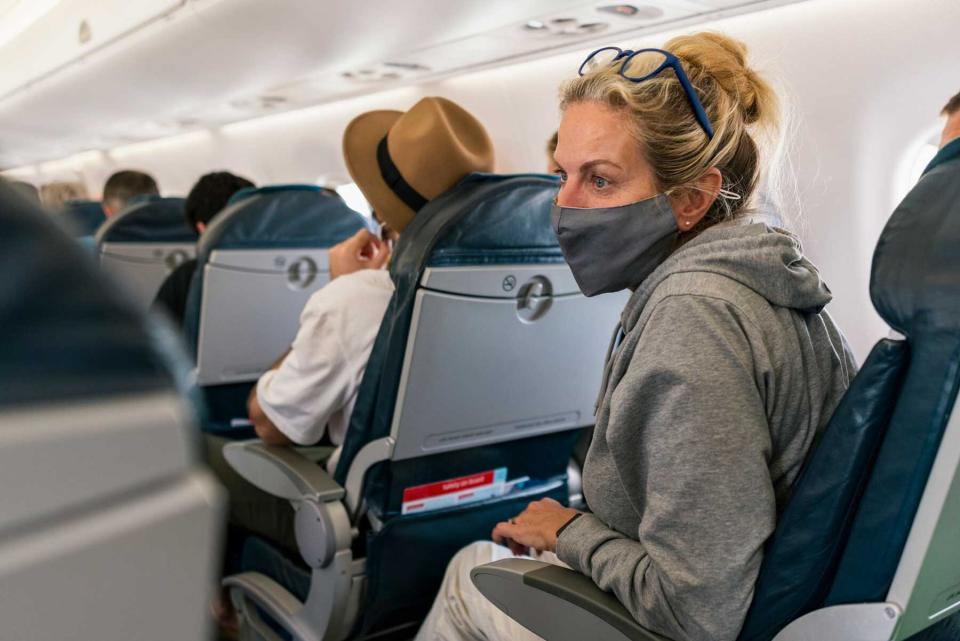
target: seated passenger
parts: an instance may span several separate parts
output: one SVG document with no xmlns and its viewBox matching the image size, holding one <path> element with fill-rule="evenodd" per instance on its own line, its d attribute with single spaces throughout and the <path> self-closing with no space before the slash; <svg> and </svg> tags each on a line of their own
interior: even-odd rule
<svg viewBox="0 0 960 641">
<path fill-rule="evenodd" d="M 559 243 L 582 291 L 589 296 L 626 289 L 632 290 L 603 383 L 594 436 L 583 471 L 583 493 L 591 513 L 582 513 L 545 499 L 493 529 L 491 542 L 476 543 L 459 552 L 450 563 L 440 592 L 416 639 L 513 641 L 537 638 L 484 598 L 469 579 L 472 567 L 517 553 L 537 552 L 544 561 L 566 564 L 614 594 L 642 626 L 676 641 L 734 641 L 750 605 L 764 549 L 810 447 L 831 416 L 855 372 L 855 364 L 843 336 L 824 309 L 832 296 L 794 236 L 751 220 L 757 183 L 768 167 L 760 144 L 778 130 L 777 96 L 747 62 L 744 44 L 719 34 L 703 33 L 671 39 L 664 49 L 632 56 L 607 49 L 588 59 L 562 92 L 562 118 L 556 155 L 562 182 L 552 216 Z"/>
<path fill-rule="evenodd" d="M 62 208 L 67 201 L 87 199 L 88 197 L 86 188 L 84 184 L 78 181 L 55 181 L 44 185 L 40 189 L 40 197 L 43 204 L 46 208 L 53 210 L 58 210 Z"/>
<path fill-rule="evenodd" d="M 191 189 L 184 204 L 184 210 L 189 224 L 201 235 L 216 215 L 225 208 L 229 200 L 237 191 L 254 186 L 253 182 L 225 171 L 209 173 L 201 177 Z M 183 324 L 187 298 L 191 282 L 197 266 L 197 260 L 193 258 L 183 262 L 169 274 L 159 289 L 152 306 L 153 310 L 163 311 L 181 328 Z"/>
<path fill-rule="evenodd" d="M 140 196 L 159 196 L 159 190 L 156 182 L 152 176 L 143 172 L 132 170 L 122 170 L 116 172 L 109 177 L 104 185 L 102 197 L 102 205 L 105 214 L 108 218 L 118 213 L 126 207 L 133 198 Z"/>
<path fill-rule="evenodd" d="M 493 145 L 482 124 L 463 108 L 444 98 L 423 98 L 408 111 L 374 111 L 360 115 L 351 122 L 344 133 L 344 156 L 348 171 L 384 225 L 382 236 L 363 230 L 329 251 L 331 282 L 310 297 L 302 313 L 299 330 L 289 351 L 259 381 L 248 398 L 249 415 L 258 435 L 267 443 L 313 445 L 327 433 L 334 446 L 342 444 L 366 364 L 394 289 L 387 267 L 391 244 L 426 203 L 453 187 L 468 173 L 493 170 Z M 207 434 L 206 439 L 208 462 L 230 492 L 230 526 L 263 536 L 297 555 L 292 508 L 288 502 L 261 491 L 234 472 L 223 458 L 224 438 Z M 221 625 L 229 620 L 227 601 L 220 599 Z M 424 164 L 423 156 L 433 159 Z"/>
<path fill-rule="evenodd" d="M 288 354 L 260 379 L 249 400 L 250 418 L 260 438 L 269 443 L 310 445 L 319 441 L 328 428 L 330 440 L 338 446 L 342 443 L 367 360 L 395 286 L 385 268 L 390 252 L 388 244 L 365 230 L 330 251 L 331 283 L 312 296 L 302 313 L 300 329 Z M 460 106 L 441 98 L 424 98 L 406 113 L 380 110 L 359 116 L 347 128 L 344 135 L 344 157 L 352 177 L 388 230 L 400 234 L 416 213 L 430 199 L 450 189 L 469 172 L 492 170 L 493 147 L 482 125 Z M 444 160 L 433 164 L 444 167 L 442 174 L 415 160 L 424 153 Z M 378 158 L 378 145 L 385 139 L 387 154 Z"/>
</svg>

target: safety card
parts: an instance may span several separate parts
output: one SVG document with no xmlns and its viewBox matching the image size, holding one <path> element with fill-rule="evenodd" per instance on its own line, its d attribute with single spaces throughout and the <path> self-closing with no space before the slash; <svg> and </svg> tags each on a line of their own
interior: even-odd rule
<svg viewBox="0 0 960 641">
<path fill-rule="evenodd" d="M 507 468 L 504 467 L 462 477 L 406 488 L 403 493 L 401 514 L 406 514 L 430 511 L 477 502 L 502 495 L 508 490 L 507 477 Z"/>
</svg>

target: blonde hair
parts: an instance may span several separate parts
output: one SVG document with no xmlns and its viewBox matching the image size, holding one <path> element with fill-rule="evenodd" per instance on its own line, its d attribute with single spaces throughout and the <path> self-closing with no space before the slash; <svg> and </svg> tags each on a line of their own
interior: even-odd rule
<svg viewBox="0 0 960 641">
<path fill-rule="evenodd" d="M 88 197 L 86 189 L 84 185 L 78 181 L 56 181 L 43 185 L 40 189 L 40 195 L 42 203 L 49 208 L 56 209 L 61 207 L 67 202 L 73 200 L 85 199 Z"/>
<path fill-rule="evenodd" d="M 658 191 L 672 193 L 691 188 L 708 169 L 716 167 L 722 175 L 722 194 L 716 198 L 702 221 L 691 231 L 696 232 L 729 218 L 745 213 L 754 207 L 758 185 L 764 180 L 765 197 L 770 200 L 771 181 L 765 181 L 761 163 L 767 147 L 778 147 L 780 139 L 779 99 L 769 84 L 746 64 L 747 48 L 742 42 L 717 33 L 704 32 L 672 38 L 662 47 L 679 59 L 706 112 L 715 133 L 711 140 L 698 123 L 687 96 L 672 70 L 668 69 L 643 82 L 632 82 L 620 76 L 620 64 L 614 64 L 570 81 L 561 89 L 561 109 L 580 102 L 597 102 L 628 113 L 631 123 L 630 132 L 640 144 L 653 172 Z M 658 60 L 640 55 L 631 64 L 630 75 L 653 71 Z M 650 62 L 651 68 L 644 70 L 635 67 Z"/>
</svg>

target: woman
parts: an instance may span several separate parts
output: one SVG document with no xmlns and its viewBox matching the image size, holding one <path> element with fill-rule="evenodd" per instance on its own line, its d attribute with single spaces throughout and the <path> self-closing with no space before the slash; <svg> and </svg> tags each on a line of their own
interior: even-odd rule
<svg viewBox="0 0 960 641">
<path fill-rule="evenodd" d="M 563 114 L 556 157 L 562 182 L 552 217 L 560 244 L 583 293 L 590 295 L 630 288 L 633 292 L 605 370 L 594 438 L 583 471 L 583 491 L 592 512 L 584 515 L 548 500 L 533 503 L 522 514 L 494 528 L 493 539 L 520 554 L 534 549 L 542 559 L 566 564 L 613 593 L 645 628 L 679 641 L 732 641 L 738 634 L 751 601 L 765 543 L 815 436 L 825 426 L 856 368 L 841 333 L 823 309 L 832 296 L 793 236 L 758 221 L 752 209 L 767 170 L 759 142 L 777 139 L 777 98 L 768 84 L 746 65 L 744 44 L 718 34 L 704 33 L 672 39 L 662 50 L 630 52 L 608 49 L 592 53 L 562 93 Z M 471 567 L 511 555 L 511 550 L 493 543 L 474 543 L 450 562 L 441 592 L 417 639 L 536 639 L 483 598 L 468 579 Z"/>
</svg>

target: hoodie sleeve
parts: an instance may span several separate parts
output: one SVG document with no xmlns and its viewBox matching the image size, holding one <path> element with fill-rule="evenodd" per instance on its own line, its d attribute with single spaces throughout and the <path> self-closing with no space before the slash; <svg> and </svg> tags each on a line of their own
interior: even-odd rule
<svg viewBox="0 0 960 641">
<path fill-rule="evenodd" d="M 605 438 L 623 488 L 640 518 L 639 530 L 626 537 L 591 514 L 577 520 L 561 534 L 557 547 L 558 558 L 592 578 L 600 588 L 613 592 L 640 624 L 677 641 L 734 641 L 741 627 L 753 594 L 765 540 L 773 531 L 776 515 L 775 495 L 767 465 L 772 445 L 761 392 L 763 372 L 759 372 L 745 328 L 750 321 L 727 301 L 685 294 L 660 300 L 641 334 L 628 367 L 612 394 Z"/>
</svg>

